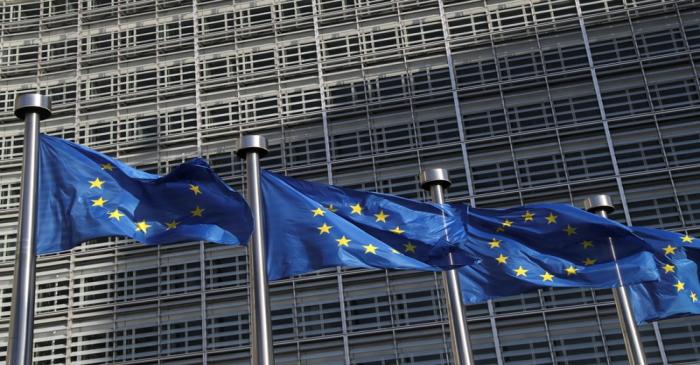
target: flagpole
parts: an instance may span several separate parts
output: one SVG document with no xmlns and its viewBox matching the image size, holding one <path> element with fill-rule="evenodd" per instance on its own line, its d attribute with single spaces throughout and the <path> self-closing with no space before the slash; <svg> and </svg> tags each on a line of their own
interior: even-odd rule
<svg viewBox="0 0 700 365">
<path fill-rule="evenodd" d="M 453 269 L 443 272 L 443 282 L 447 295 L 447 304 L 449 316 L 452 350 L 455 365 L 474 365 L 466 322 L 466 318 L 462 304 L 460 284 L 457 269 Z M 448 188 L 451 184 L 447 170 L 439 168 L 424 169 L 420 175 L 420 180 L 422 188 L 431 192 L 433 203 L 444 204 L 444 190 Z M 450 263 L 454 263 L 452 253 L 449 254 L 448 258 Z"/>
<path fill-rule="evenodd" d="M 24 94 L 16 97 L 14 114 L 25 122 L 21 184 L 21 192 L 18 229 L 18 239 L 16 247 L 10 322 L 7 352 L 8 365 L 31 365 L 33 352 L 33 331 L 35 296 L 36 262 L 36 246 L 35 242 L 36 216 L 38 192 L 39 140 L 40 121 L 51 116 L 51 103 L 49 97 L 41 94 Z"/>
<path fill-rule="evenodd" d="M 620 286 L 613 289 L 613 295 L 619 319 L 621 323 L 623 338 L 630 365 L 647 365 L 647 362 L 643 346 L 632 310 L 626 288 L 623 284 L 622 274 L 617 263 L 616 253 L 613 241 L 609 238 L 610 249 L 615 265 Z M 584 201 L 584 205 L 587 211 L 597 214 L 605 218 L 615 209 L 610 196 L 603 194 L 590 196 Z"/>
<path fill-rule="evenodd" d="M 250 314 L 251 320 L 251 365 L 274 365 L 274 358 L 270 314 L 270 304 L 266 266 L 265 244 L 263 230 L 263 211 L 260 188 L 260 157 L 268 153 L 266 137 L 259 135 L 246 135 L 241 138 L 237 153 L 241 158 L 246 157 L 247 173 L 247 200 L 252 212 L 255 225 L 251 240 L 248 246 L 248 260 L 250 277 L 249 284 L 252 293 Z"/>
</svg>

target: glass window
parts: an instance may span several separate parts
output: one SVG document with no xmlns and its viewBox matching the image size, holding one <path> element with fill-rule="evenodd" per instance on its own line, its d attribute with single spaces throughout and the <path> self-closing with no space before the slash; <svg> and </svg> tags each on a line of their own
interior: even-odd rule
<svg viewBox="0 0 700 365">
<path fill-rule="evenodd" d="M 507 139 L 500 139 L 481 142 L 468 143 L 468 153 L 471 171 L 473 179 L 475 194 L 513 189 L 518 186 L 510 143 Z"/>
<path fill-rule="evenodd" d="M 560 130 L 560 139 L 569 179 L 574 180 L 587 179 L 612 175 L 614 172 L 609 150 L 603 127 L 601 124 L 592 124 Z"/>
<path fill-rule="evenodd" d="M 554 126 L 554 116 L 547 86 L 543 80 L 531 80 L 527 81 L 503 86 L 503 94 L 511 133 L 516 133 L 525 131 L 550 128 Z"/>
<path fill-rule="evenodd" d="M 498 89 L 483 89 L 466 92 L 460 92 L 459 96 L 465 132 L 468 139 L 489 136 L 493 136 L 506 134 L 508 129 L 507 125 L 501 97 Z"/>
<path fill-rule="evenodd" d="M 685 227 L 696 226 L 700 224 L 700 190 L 697 188 L 700 181 L 700 174 L 694 169 L 675 170 L 672 174 L 673 180 L 683 216 Z"/>
<path fill-rule="evenodd" d="M 540 37 L 541 50 L 544 58 L 543 60 L 547 73 L 558 72 L 562 71 L 588 67 L 589 65 L 580 30 L 570 30 L 557 32 L 553 34 L 546 34 Z"/>
<path fill-rule="evenodd" d="M 633 225 L 639 226 L 654 227 L 664 229 L 681 228 L 680 214 L 676 200 L 668 173 L 655 173 L 643 175 L 623 178 L 623 184 Z"/>
<path fill-rule="evenodd" d="M 643 77 L 639 66 L 635 64 L 627 64 L 598 71 L 598 77 L 605 110 L 608 118 L 639 114 L 651 111 L 645 86 Z"/>
<path fill-rule="evenodd" d="M 526 135 L 513 137 L 512 141 L 520 186 L 524 188 L 542 185 L 554 184 L 560 182 L 566 181 L 566 174 L 562 156 L 557 137 L 553 131 L 549 132 L 544 132 L 533 135 L 530 134 Z"/>
<path fill-rule="evenodd" d="M 498 68 L 500 72 L 501 80 L 507 80 L 538 75 L 543 73 L 543 65 L 537 40 L 533 38 L 522 40 L 509 40 L 501 44 L 496 44 L 495 47 L 496 56 L 498 61 Z"/>
<path fill-rule="evenodd" d="M 622 173 L 658 169 L 666 166 L 666 162 L 663 154 L 663 150 L 659 140 L 659 133 L 656 124 L 653 120 L 643 120 L 630 120 L 618 121 L 610 124 L 610 128 L 618 166 Z"/>
<path fill-rule="evenodd" d="M 597 66 L 604 64 L 621 62 L 621 61 L 634 59 L 637 57 L 631 31 L 627 22 L 611 23 L 587 27 L 587 32 L 589 39 L 591 51 L 594 63 Z"/>
</svg>

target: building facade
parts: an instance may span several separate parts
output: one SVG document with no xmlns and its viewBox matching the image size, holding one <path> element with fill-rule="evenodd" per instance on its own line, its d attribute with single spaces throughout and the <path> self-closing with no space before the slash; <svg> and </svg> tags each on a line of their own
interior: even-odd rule
<svg viewBox="0 0 700 365">
<path fill-rule="evenodd" d="M 447 199 L 485 207 L 508 207 L 537 202 L 558 202 L 578 204 L 589 194 L 610 193 L 619 207 L 612 218 L 630 224 L 700 234 L 700 4 L 695 1 L 631 0 L 241 0 L 59 0 L 25 1 L 0 0 L 0 362 L 5 361 L 19 198 L 23 124 L 12 115 L 15 96 L 32 90 L 52 95 L 54 115 L 42 123 L 43 132 L 74 140 L 150 172 L 165 173 L 188 158 L 203 155 L 226 181 L 239 190 L 243 188 L 243 162 L 234 155 L 238 139 L 245 133 L 264 134 L 272 147 L 262 166 L 298 178 L 426 200 L 416 177 L 423 167 L 446 167 L 454 180 Z M 147 248 L 125 239 L 113 238 L 85 243 L 75 250 L 38 259 L 35 364 L 249 364 L 249 328 L 246 250 L 199 242 Z M 271 290 L 276 363 L 282 365 L 337 365 L 451 364 L 445 301 L 439 274 L 337 269 L 272 283 Z M 610 290 L 557 289 L 540 291 L 466 307 L 473 350 L 478 365 L 555 364 L 628 364 Z M 665 320 L 640 327 L 651 364 L 697 364 L 700 360 L 700 317 Z"/>
</svg>

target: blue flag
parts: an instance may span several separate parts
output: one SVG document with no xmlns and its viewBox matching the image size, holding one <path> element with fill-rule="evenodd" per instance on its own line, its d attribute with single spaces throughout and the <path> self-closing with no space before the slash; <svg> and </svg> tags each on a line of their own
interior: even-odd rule
<svg viewBox="0 0 700 365">
<path fill-rule="evenodd" d="M 633 285 L 628 287 L 631 302 L 636 320 L 639 324 L 666 318 L 700 314 L 700 284 L 698 278 L 697 264 L 700 260 L 700 254 L 697 247 L 698 240 L 690 236 L 650 228 L 630 227 L 635 234 L 646 241 L 651 245 L 652 252 L 656 255 L 660 280 L 656 282 L 651 282 Z"/>
<path fill-rule="evenodd" d="M 41 254 L 67 250 L 86 240 L 109 236 L 126 236 L 146 244 L 163 244 L 195 240 L 200 240 L 235 245 L 247 242 L 252 230 L 252 219 L 249 208 L 241 196 L 222 182 L 203 160 L 195 159 L 181 165 L 168 175 L 161 177 L 135 169 L 107 156 L 82 146 L 55 137 L 40 135 L 39 197 L 38 201 L 37 252 Z"/>
<path fill-rule="evenodd" d="M 465 233 L 458 218 L 448 206 L 419 202 L 394 196 L 345 189 L 323 184 L 300 181 L 262 170 L 261 184 L 263 193 L 265 230 L 267 245 L 267 267 L 269 279 L 274 280 L 329 267 L 408 269 L 433 271 L 476 262 L 471 256 L 465 255 L 460 245 L 465 243 Z M 448 260 L 448 253 L 452 253 L 453 261 Z"/>
<path fill-rule="evenodd" d="M 473 254 L 482 258 L 482 262 L 459 269 L 464 303 L 476 303 L 499 297 L 519 294 L 540 288 L 561 287 L 609 288 L 618 286 L 619 282 L 614 261 L 611 254 L 609 238 L 613 239 L 616 245 L 617 263 L 620 267 L 624 285 L 659 280 L 654 255 L 648 251 L 648 243 L 636 236 L 625 226 L 618 223 L 567 205 L 553 204 L 542 204 L 502 210 L 494 209 L 480 209 L 463 206 L 462 214 Z"/>
</svg>

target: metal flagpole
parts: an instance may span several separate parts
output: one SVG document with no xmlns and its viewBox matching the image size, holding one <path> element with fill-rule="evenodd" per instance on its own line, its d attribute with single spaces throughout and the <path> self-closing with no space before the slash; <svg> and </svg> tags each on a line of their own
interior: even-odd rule
<svg viewBox="0 0 700 365">
<path fill-rule="evenodd" d="M 445 287 L 447 295 L 447 303 L 449 316 L 452 350 L 455 365 L 474 365 L 466 322 L 466 318 L 462 304 L 460 284 L 457 269 L 452 269 L 443 273 L 443 286 Z M 447 189 L 451 184 L 447 170 L 439 168 L 424 169 L 420 175 L 421 186 L 426 190 L 430 190 L 433 202 L 440 204 L 444 204 L 444 189 Z M 454 262 L 451 252 L 449 258 L 450 264 Z"/>
<path fill-rule="evenodd" d="M 630 365 L 647 365 L 647 362 L 644 350 L 633 314 L 626 288 L 623 284 L 622 274 L 617 263 L 616 253 L 613 241 L 609 237 L 609 242 L 611 253 L 616 265 L 616 271 L 620 285 L 619 287 L 613 289 L 613 294 L 619 319 L 621 323 L 623 337 Z M 591 196 L 584 200 L 584 206 L 587 211 L 594 213 L 606 218 L 615 208 L 609 195 L 600 194 Z"/>
<path fill-rule="evenodd" d="M 22 174 L 21 179 L 21 196 L 19 213 L 18 238 L 16 249 L 10 324 L 9 329 L 9 340 L 7 350 L 8 365 L 28 365 L 32 364 L 33 346 L 33 332 L 35 293 L 36 249 L 35 238 L 37 199 L 38 195 L 39 140 L 40 121 L 51 116 L 51 103 L 49 97 L 41 94 L 25 94 L 17 97 L 15 101 L 15 115 L 25 121 Z"/>
<path fill-rule="evenodd" d="M 266 259 L 263 229 L 263 211 L 260 188 L 260 157 L 268 152 L 266 138 L 260 135 L 246 135 L 241 138 L 237 155 L 246 158 L 247 172 L 247 200 L 252 212 L 255 225 L 251 240 L 248 246 L 248 258 L 250 278 L 249 283 L 252 292 L 251 301 L 251 365 L 274 365 L 274 356 L 271 330 L 270 305 L 266 267 Z"/>
</svg>

